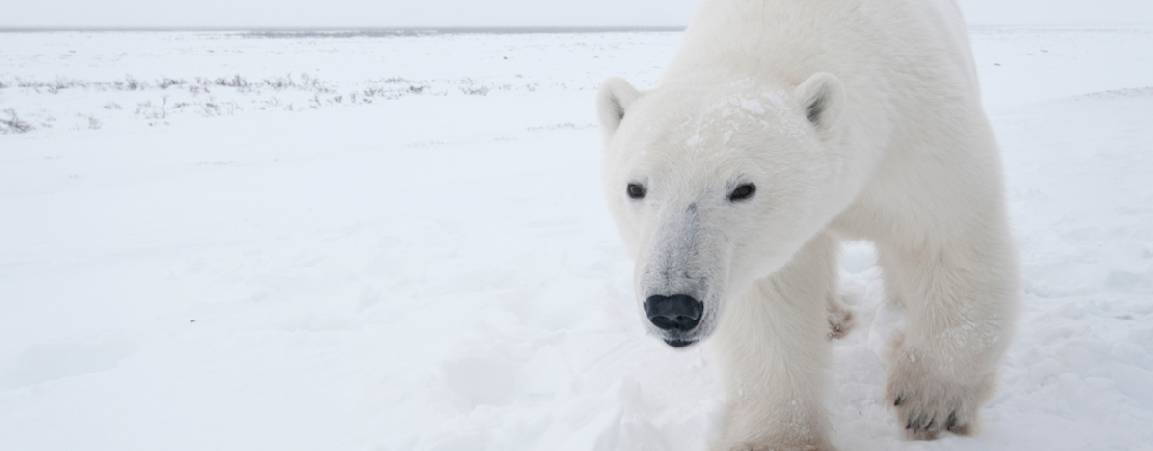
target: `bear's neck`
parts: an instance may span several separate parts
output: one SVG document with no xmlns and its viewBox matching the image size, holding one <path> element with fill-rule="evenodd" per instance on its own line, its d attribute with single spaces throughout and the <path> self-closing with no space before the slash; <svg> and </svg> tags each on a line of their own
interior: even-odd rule
<svg viewBox="0 0 1153 451">
<path fill-rule="evenodd" d="M 856 46 L 842 46 L 840 42 L 853 39 L 852 30 L 846 30 L 843 16 L 851 13 L 862 0 L 704 0 L 685 34 L 683 45 L 663 79 L 672 83 L 683 77 L 693 77 L 697 83 L 712 78 L 723 80 L 745 77 L 761 80 L 772 80 L 787 86 L 795 86 L 814 73 L 823 71 L 834 72 L 837 66 L 855 64 L 851 60 L 859 56 L 840 50 Z"/>
</svg>

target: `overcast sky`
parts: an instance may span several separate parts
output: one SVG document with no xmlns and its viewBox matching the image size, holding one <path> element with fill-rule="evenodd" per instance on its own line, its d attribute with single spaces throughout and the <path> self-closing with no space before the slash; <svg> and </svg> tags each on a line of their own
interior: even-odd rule
<svg viewBox="0 0 1153 451">
<path fill-rule="evenodd" d="M 197 0 L 2 0 L 6 5 L 0 9 L 0 26 L 401 26 L 473 26 L 684 25 L 696 0 Z M 972 23 L 1070 24 L 1081 23 L 1153 23 L 1153 0 L 961 0 Z"/>
</svg>

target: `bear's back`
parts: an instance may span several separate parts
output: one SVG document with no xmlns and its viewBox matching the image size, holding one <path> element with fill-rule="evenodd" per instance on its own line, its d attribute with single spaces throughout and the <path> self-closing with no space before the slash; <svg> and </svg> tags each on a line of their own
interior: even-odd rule
<svg viewBox="0 0 1153 451">
<path fill-rule="evenodd" d="M 963 18 L 954 0 L 704 0 L 685 34 L 681 48 L 665 76 L 665 81 L 672 82 L 697 78 L 746 76 L 795 85 L 817 72 L 831 72 L 850 88 L 865 87 L 875 90 L 909 78 L 922 82 L 943 75 L 949 83 L 962 82 L 976 90 L 976 81 Z M 954 80 L 958 74 L 964 74 L 965 80 Z"/>
</svg>

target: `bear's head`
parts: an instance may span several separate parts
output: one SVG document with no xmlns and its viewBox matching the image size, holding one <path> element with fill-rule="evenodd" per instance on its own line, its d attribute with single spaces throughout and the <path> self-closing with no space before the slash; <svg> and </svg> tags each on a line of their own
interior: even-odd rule
<svg viewBox="0 0 1153 451">
<path fill-rule="evenodd" d="M 671 84 L 643 93 L 619 78 L 606 81 L 599 94 L 598 110 L 604 134 L 603 184 L 608 203 L 635 262 L 635 289 L 649 332 L 675 347 L 689 346 L 710 335 L 717 326 L 726 303 L 741 302 L 756 280 L 780 270 L 805 243 L 814 237 L 836 214 L 827 206 L 842 165 L 837 117 L 844 99 L 839 81 L 829 74 L 817 74 L 796 86 L 773 86 L 749 80 L 710 84 Z"/>
</svg>

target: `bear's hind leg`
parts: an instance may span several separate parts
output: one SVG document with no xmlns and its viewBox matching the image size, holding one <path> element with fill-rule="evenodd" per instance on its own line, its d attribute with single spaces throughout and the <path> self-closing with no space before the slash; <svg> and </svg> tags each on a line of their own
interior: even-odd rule
<svg viewBox="0 0 1153 451">
<path fill-rule="evenodd" d="M 827 298 L 827 316 L 829 327 L 828 337 L 832 340 L 840 339 L 846 336 L 852 329 L 855 323 L 853 312 L 849 307 L 842 302 L 839 296 L 834 290 Z"/>
</svg>

